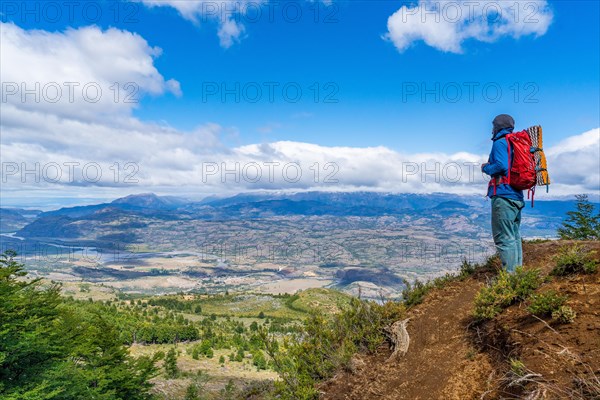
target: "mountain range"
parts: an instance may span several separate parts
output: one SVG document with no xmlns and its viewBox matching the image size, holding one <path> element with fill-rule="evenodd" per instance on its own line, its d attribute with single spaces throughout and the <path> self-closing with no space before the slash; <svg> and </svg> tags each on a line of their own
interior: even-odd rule
<svg viewBox="0 0 600 400">
<path fill-rule="evenodd" d="M 193 201 L 171 196 L 159 196 L 152 193 L 131 195 L 106 203 L 85 206 L 67 207 L 45 212 L 10 208 L 0 208 L 2 232 L 18 232 L 18 237 L 39 237 L 72 238 L 81 237 L 85 229 L 85 222 L 101 221 L 106 222 L 127 219 L 137 227 L 143 226 L 143 219 L 174 220 L 229 220 L 262 219 L 283 216 L 322 216 L 353 217 L 410 216 L 439 216 L 441 222 L 445 217 L 478 214 L 474 222 L 484 227 L 488 224 L 489 204 L 481 196 L 461 196 L 446 194 L 399 194 L 364 192 L 304 192 L 291 194 L 281 193 L 246 193 L 224 198 L 211 198 L 201 201 Z M 529 205 L 524 211 L 523 231 L 525 236 L 552 236 L 568 210 L 574 209 L 574 201 L 550 201 L 536 201 L 533 209 Z M 120 224 L 121 229 L 127 229 L 126 225 Z"/>
</svg>

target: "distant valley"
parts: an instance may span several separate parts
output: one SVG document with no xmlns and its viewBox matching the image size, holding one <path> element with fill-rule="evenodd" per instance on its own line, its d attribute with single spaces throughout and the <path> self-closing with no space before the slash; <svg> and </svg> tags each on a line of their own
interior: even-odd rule
<svg viewBox="0 0 600 400">
<path fill-rule="evenodd" d="M 46 212 L 13 208 L 1 210 L 1 250 L 14 249 L 26 261 L 32 275 L 64 282 L 85 282 L 125 292 L 151 294 L 182 292 L 217 293 L 228 291 L 289 293 L 313 287 L 334 287 L 351 294 L 374 298 L 395 298 L 403 286 L 403 280 L 427 279 L 455 271 L 463 259 L 479 261 L 493 253 L 489 229 L 489 202 L 478 196 L 391 194 L 364 192 L 346 193 L 309 192 L 292 194 L 249 193 L 226 198 L 210 198 L 197 202 L 151 194 L 133 195 L 103 204 L 63 208 Z M 533 209 L 528 205 L 524 212 L 523 237 L 553 237 L 566 212 L 575 206 L 572 201 L 537 201 Z"/>
</svg>

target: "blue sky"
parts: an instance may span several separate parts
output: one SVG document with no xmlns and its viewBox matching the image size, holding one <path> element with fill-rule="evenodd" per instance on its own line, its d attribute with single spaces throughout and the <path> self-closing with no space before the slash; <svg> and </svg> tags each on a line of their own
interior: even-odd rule
<svg viewBox="0 0 600 400">
<path fill-rule="evenodd" d="M 238 17 L 246 26 L 246 37 L 230 48 L 222 49 L 216 36 L 216 23 L 207 19 L 195 24 L 182 18 L 175 9 L 104 5 L 102 28 L 114 26 L 138 33 L 152 46 L 159 46 L 164 52 L 155 62 L 164 77 L 172 77 L 181 83 L 183 97 L 165 96 L 144 98 L 135 114 L 144 119 L 163 120 L 180 129 L 189 129 L 209 121 L 239 128 L 239 142 L 244 144 L 275 140 L 307 141 L 324 145 L 370 146 L 383 145 L 405 151 L 481 151 L 485 146 L 491 118 L 502 111 L 514 115 L 520 127 L 541 124 L 547 127 L 549 143 L 597 127 L 599 119 L 600 56 L 599 3 L 594 1 L 558 1 L 549 4 L 555 15 L 547 33 L 540 37 L 530 36 L 520 38 L 504 37 L 490 44 L 467 39 L 462 54 L 446 53 L 418 42 L 403 53 L 398 52 L 391 42 L 383 40 L 388 17 L 407 1 L 343 1 L 334 4 L 301 4 L 302 15 L 296 23 L 285 21 L 284 14 L 293 19 L 296 7 L 273 6 L 273 20 L 267 14 L 269 9 L 261 5 L 261 16 Z M 223 103 L 219 93 L 203 98 L 202 91 L 214 82 L 232 88 L 256 82 L 265 89 L 257 105 L 244 100 L 254 98 L 250 92 L 237 103 L 230 94 Z M 298 83 L 304 92 L 298 103 L 286 102 L 280 89 L 275 91 L 275 103 L 268 102 L 265 82 Z M 68 24 L 31 23 L 33 18 L 19 18 L 17 23 L 26 28 L 59 29 L 88 25 L 95 18 L 91 7 L 90 18 L 83 18 L 84 11 L 74 12 L 75 20 Z M 314 82 L 324 95 L 339 90 L 332 98 L 338 104 L 314 102 Z M 437 101 L 433 93 L 422 99 L 421 88 L 436 89 L 436 85 L 449 91 Z M 473 103 L 468 97 L 466 82 L 475 82 Z M 419 86 L 418 93 L 403 95 L 403 90 L 413 89 L 412 82 Z M 498 84 L 489 88 L 489 102 L 484 95 L 483 84 Z M 500 100 L 494 104 L 495 86 L 502 89 Z M 463 89 L 462 96 L 455 91 L 456 84 Z M 263 128 L 269 126 L 274 130 L 268 135 Z M 115 25 L 116 9 L 121 13 Z M 446 140 L 449 135 L 461 140 Z M 460 99 L 456 104 L 450 103 L 455 97 Z M 328 81 L 336 85 L 325 88 Z M 522 97 L 515 102 L 515 93 Z"/>
<path fill-rule="evenodd" d="M 225 24 L 223 15 L 212 17 L 179 2 L 96 2 L 88 11 L 101 7 L 102 19 L 85 18 L 81 9 L 74 9 L 74 19 L 64 17 L 55 22 L 44 17 L 42 7 L 25 16 L 19 13 L 24 10 L 3 7 L 3 22 L 16 25 L 24 33 L 36 30 L 62 34 L 67 30 L 97 26 L 103 33 L 112 28 L 136 34 L 151 47 L 162 51 L 152 55 L 152 62 L 162 81 L 173 80 L 179 82 L 180 90 L 145 90 L 138 105 L 125 111 L 142 123 L 155 123 L 187 134 L 207 124 L 219 125 L 219 143 L 228 148 L 286 141 L 308 143 L 325 147 L 338 146 L 361 148 L 380 146 L 401 154 L 465 152 L 478 155 L 487 153 L 492 119 L 498 113 L 508 113 L 514 116 L 520 129 L 535 124 L 544 125 L 546 147 L 600 127 L 600 60 L 599 3 L 595 1 L 576 1 L 538 2 L 532 18 L 543 17 L 538 23 L 528 21 L 527 29 L 534 27 L 532 33 L 517 34 L 489 21 L 485 34 L 466 36 L 451 44 L 434 31 L 410 31 L 408 23 L 398 27 L 401 37 L 387 39 L 389 18 L 403 7 L 414 11 L 418 2 L 386 1 L 339 1 L 327 2 L 270 2 L 274 17 L 270 20 L 267 3 L 252 3 L 261 10 L 261 15 L 237 13 L 227 44 L 217 36 Z M 238 103 L 231 94 L 223 100 L 220 93 L 223 86 L 234 88 L 236 84 L 251 89 L 257 85 L 263 88 L 261 99 L 253 104 L 242 92 Z M 303 89 L 299 102 L 286 101 L 281 88 L 287 84 Z M 284 9 L 293 16 L 297 9 L 303 10 L 296 24 L 284 18 Z M 277 82 L 273 102 L 268 100 L 267 82 Z M 100 54 L 105 46 L 100 42 L 85 51 Z M 469 99 L 468 85 L 474 88 L 473 99 Z M 318 102 L 313 99 L 317 87 L 321 96 Z M 422 97 L 423 88 L 436 92 Z M 59 65 L 82 61 L 65 59 Z M 325 102 L 323 96 L 328 94 L 334 103 Z M 519 19 L 532 17 L 521 12 Z M 5 147 L 16 142 L 4 140 Z M 206 92 L 217 87 L 217 94 Z M 4 59 L 3 68 L 11 62 Z M 43 18 L 34 18 L 37 11 Z"/>
</svg>

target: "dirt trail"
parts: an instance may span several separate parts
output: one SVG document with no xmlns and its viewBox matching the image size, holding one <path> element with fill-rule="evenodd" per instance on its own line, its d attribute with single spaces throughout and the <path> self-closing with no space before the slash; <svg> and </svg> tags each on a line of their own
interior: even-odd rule
<svg viewBox="0 0 600 400">
<path fill-rule="evenodd" d="M 472 309 L 473 300 L 482 283 L 472 278 L 462 282 L 455 282 L 429 295 L 424 303 L 416 307 L 409 312 L 411 319 L 407 328 L 410 338 L 410 346 L 406 355 L 394 361 L 386 361 L 392 352 L 386 347 L 380 348 L 376 354 L 357 356 L 355 372 L 341 372 L 323 387 L 324 393 L 322 398 L 328 400 L 375 399 L 456 399 L 464 400 L 479 397 L 487 388 L 486 380 L 493 369 L 485 354 L 480 354 L 471 346 L 467 329 Z"/>
<path fill-rule="evenodd" d="M 394 361 L 388 361 L 391 352 L 386 344 L 373 355 L 357 355 L 350 371 L 343 371 L 321 386 L 322 399 L 329 400 L 403 400 L 434 399 L 455 400 L 509 398 L 522 398 L 522 394 L 538 389 L 545 393 L 541 398 L 591 398 L 586 395 L 578 396 L 572 386 L 574 381 L 588 373 L 600 375 L 600 312 L 597 307 L 600 302 L 600 270 L 597 274 L 554 278 L 536 291 L 556 290 L 569 296 L 568 304 L 578 313 L 574 323 L 562 325 L 543 321 L 530 315 L 522 303 L 511 306 L 495 319 L 477 327 L 469 326 L 472 322 L 473 299 L 487 278 L 484 274 L 448 284 L 445 288 L 433 290 L 422 304 L 410 310 L 408 329 L 410 344 L 407 354 Z M 540 268 L 545 277 L 554 264 L 552 260 L 561 247 L 573 242 L 552 242 L 528 244 L 524 247 L 524 258 L 527 268 Z M 506 378 L 510 368 L 507 360 L 514 357 L 520 359 L 530 371 L 540 375 L 538 381 L 507 389 Z M 600 258 L 600 242 L 587 242 L 586 247 L 597 251 L 596 258 Z"/>
</svg>

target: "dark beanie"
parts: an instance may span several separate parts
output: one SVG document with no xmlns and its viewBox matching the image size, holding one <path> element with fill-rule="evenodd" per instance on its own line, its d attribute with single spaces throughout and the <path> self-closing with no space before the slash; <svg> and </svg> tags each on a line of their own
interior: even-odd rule
<svg viewBox="0 0 600 400">
<path fill-rule="evenodd" d="M 493 121 L 493 129 L 492 134 L 495 135 L 500 131 L 506 128 L 510 128 L 512 131 L 514 128 L 514 119 L 509 115 L 505 114 L 501 114 L 497 116 L 496 116 Z"/>
</svg>

